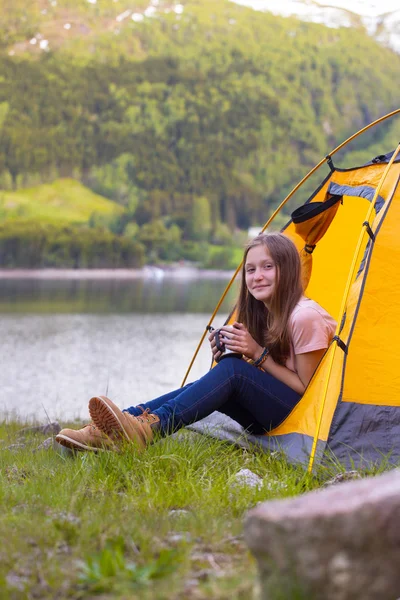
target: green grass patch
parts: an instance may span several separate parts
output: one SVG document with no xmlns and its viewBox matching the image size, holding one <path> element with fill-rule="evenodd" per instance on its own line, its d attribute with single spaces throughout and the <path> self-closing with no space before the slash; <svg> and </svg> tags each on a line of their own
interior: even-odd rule
<svg viewBox="0 0 400 600">
<path fill-rule="evenodd" d="M 45 184 L 32 188 L 19 190 L 14 192 L 6 191 L 0 191 L 0 214 L 3 220 L 33 220 L 44 222 L 58 223 L 63 222 L 70 224 L 77 223 L 86 223 L 93 214 L 104 217 L 109 217 L 123 213 L 124 209 L 116 203 L 96 194 L 74 179 L 59 179 L 50 184 Z"/>
<path fill-rule="evenodd" d="M 7 541 L 0 546 L 0 585 L 2 600 L 29 598 L 115 599 L 166 600 L 194 599 L 247 600 L 253 598 L 257 577 L 256 565 L 243 540 L 243 519 L 246 511 L 262 501 L 292 496 L 314 489 L 340 469 L 339 464 L 322 470 L 311 476 L 299 466 L 289 465 L 280 453 L 270 455 L 255 451 L 250 452 L 223 442 L 185 430 L 159 441 L 139 455 L 128 446 L 119 453 L 104 452 L 98 455 L 88 453 L 72 454 L 51 449 L 36 450 L 43 437 L 35 435 L 21 439 L 18 433 L 22 425 L 15 422 L 0 423 L 0 539 Z M 236 473 L 245 467 L 262 478 L 263 484 L 258 489 L 233 484 Z"/>
<path fill-rule="evenodd" d="M 7 423 L 0 426 L 0 538 L 8 541 L 0 549 L 0 585 L 3 599 L 24 598 L 113 598 L 168 599 L 192 598 L 251 599 L 256 579 L 256 565 L 243 540 L 242 525 L 245 512 L 260 501 L 297 494 L 317 486 L 318 482 L 300 469 L 289 466 L 280 458 L 243 450 L 226 443 L 186 431 L 155 444 L 140 456 L 127 447 L 121 454 L 105 452 L 99 455 L 84 453 L 73 456 L 56 452 L 52 449 L 35 451 L 42 438 L 34 436 L 24 440 L 25 446 L 18 446 L 18 430 L 22 425 Z M 265 484 L 259 489 L 231 486 L 235 475 L 242 468 L 248 468 L 262 477 Z"/>
</svg>

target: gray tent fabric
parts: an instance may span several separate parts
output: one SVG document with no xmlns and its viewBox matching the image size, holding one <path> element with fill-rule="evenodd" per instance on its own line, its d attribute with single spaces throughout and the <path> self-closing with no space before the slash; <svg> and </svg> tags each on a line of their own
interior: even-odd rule
<svg viewBox="0 0 400 600">
<path fill-rule="evenodd" d="M 336 183 L 331 182 L 328 187 L 328 191 L 332 194 L 341 196 L 345 195 L 347 196 L 362 197 L 367 199 L 372 202 L 375 192 L 375 188 L 371 186 L 365 185 L 352 186 L 348 185 L 340 185 Z M 378 196 L 375 203 L 374 207 L 376 214 L 378 214 L 385 202 L 382 196 Z"/>
<path fill-rule="evenodd" d="M 257 436 L 248 436 L 241 425 L 229 417 L 217 411 L 215 411 L 210 415 L 186 427 L 187 429 L 225 441 L 230 442 L 244 448 L 249 449 L 250 445 L 249 438 Z"/>
<path fill-rule="evenodd" d="M 280 436 L 254 435 L 248 434 L 241 425 L 227 416 L 215 410 L 211 415 L 188 426 L 187 429 L 225 441 L 229 442 L 246 449 L 258 449 L 266 453 L 277 452 L 282 452 L 291 463 L 307 464 L 308 463 L 313 441 L 310 436 L 297 433 L 292 433 Z M 319 443 L 316 450 L 316 454 L 320 457 L 325 449 L 325 443 Z"/>
<path fill-rule="evenodd" d="M 390 406 L 363 405 L 350 402 L 344 402 L 340 401 L 335 412 L 328 441 L 329 449 L 339 462 L 349 468 L 359 468 L 373 465 L 389 458 L 391 463 L 398 463 L 400 459 L 400 450 L 398 442 L 400 438 L 400 416 L 398 407 Z"/>
</svg>

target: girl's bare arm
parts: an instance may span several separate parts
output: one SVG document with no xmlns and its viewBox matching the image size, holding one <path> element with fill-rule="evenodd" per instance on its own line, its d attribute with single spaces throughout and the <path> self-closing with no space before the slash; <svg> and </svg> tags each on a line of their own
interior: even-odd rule
<svg viewBox="0 0 400 600">
<path fill-rule="evenodd" d="M 326 349 L 322 349 L 314 351 L 296 355 L 297 368 L 298 374 L 292 371 L 286 367 L 277 363 L 269 355 L 260 367 L 277 379 L 281 381 L 300 394 L 303 394 L 314 372 Z M 261 354 L 263 349 L 251 336 L 243 324 L 235 322 L 233 324 L 236 330 L 232 333 L 227 329 L 225 334 L 225 346 L 231 350 L 240 352 L 247 357 L 256 360 Z M 220 329 L 224 332 L 224 326 Z M 229 342 L 226 341 L 229 337 Z"/>
</svg>

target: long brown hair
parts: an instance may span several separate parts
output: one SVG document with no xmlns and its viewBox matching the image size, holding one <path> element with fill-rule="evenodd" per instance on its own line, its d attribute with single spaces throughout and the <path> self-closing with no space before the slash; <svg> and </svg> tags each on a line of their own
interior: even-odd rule
<svg viewBox="0 0 400 600">
<path fill-rule="evenodd" d="M 250 334 L 260 345 L 269 347 L 271 356 L 277 362 L 283 365 L 290 352 L 290 345 L 289 318 L 295 306 L 303 294 L 301 279 L 301 266 L 298 252 L 293 242 L 286 236 L 280 233 L 259 234 L 245 248 L 243 261 L 241 285 L 237 306 L 237 319 L 246 326 Z M 249 291 L 246 284 L 246 261 L 249 250 L 261 245 L 266 248 L 276 266 L 276 284 L 274 293 L 270 301 L 268 309 L 263 302 L 254 298 Z"/>
</svg>

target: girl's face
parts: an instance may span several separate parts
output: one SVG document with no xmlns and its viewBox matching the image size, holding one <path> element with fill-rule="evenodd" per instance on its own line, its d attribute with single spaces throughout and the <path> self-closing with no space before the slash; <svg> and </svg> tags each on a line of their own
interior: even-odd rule
<svg viewBox="0 0 400 600">
<path fill-rule="evenodd" d="M 277 268 L 265 245 L 258 245 L 249 250 L 246 258 L 245 267 L 245 277 L 247 287 L 250 294 L 256 299 L 268 305 L 276 289 L 277 283 Z"/>
</svg>

